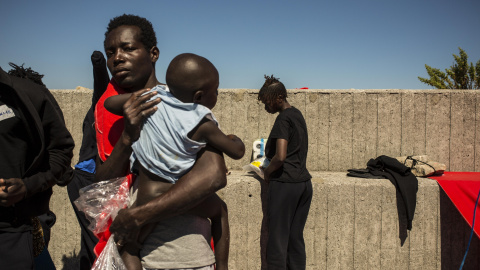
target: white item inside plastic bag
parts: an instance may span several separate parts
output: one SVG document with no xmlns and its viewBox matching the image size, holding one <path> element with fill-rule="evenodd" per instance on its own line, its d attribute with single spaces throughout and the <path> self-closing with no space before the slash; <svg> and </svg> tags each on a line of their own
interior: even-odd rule
<svg viewBox="0 0 480 270">
<path fill-rule="evenodd" d="M 74 201 L 75 204 L 78 210 L 84 212 L 87 218 L 90 222 L 89 229 L 96 234 L 103 232 L 107 229 L 109 220 L 113 220 L 117 215 L 119 210 L 124 208 L 127 206 L 129 199 L 129 189 L 127 177 L 121 177 L 119 178 L 103 181 L 86 186 L 79 191 L 80 195 L 78 199 Z"/>
<path fill-rule="evenodd" d="M 116 244 L 115 244 L 113 235 L 111 235 L 107 242 L 105 247 L 95 262 L 91 269 L 94 270 L 128 270 L 124 263 L 118 251 Z"/>
<path fill-rule="evenodd" d="M 254 172 L 260 177 L 263 179 L 264 179 L 264 173 L 262 169 L 260 168 L 266 168 L 270 162 L 270 160 L 264 157 L 261 158 L 257 159 L 256 159 L 249 164 L 243 166 L 243 170 L 249 172 Z"/>
<path fill-rule="evenodd" d="M 254 160 L 259 159 L 265 156 L 265 148 L 267 141 L 267 139 L 261 138 L 254 141 L 252 147 L 253 151 L 253 155 L 252 159 Z"/>
</svg>

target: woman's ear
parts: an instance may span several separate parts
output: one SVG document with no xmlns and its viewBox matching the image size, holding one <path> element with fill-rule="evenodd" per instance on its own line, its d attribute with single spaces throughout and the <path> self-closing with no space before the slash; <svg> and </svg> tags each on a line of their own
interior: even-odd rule
<svg viewBox="0 0 480 270">
<path fill-rule="evenodd" d="M 278 97 L 277 95 L 276 102 L 277 104 L 281 104 L 284 100 L 284 99 L 283 95 L 279 95 Z"/>
<path fill-rule="evenodd" d="M 201 104 L 201 100 L 203 96 L 203 94 L 204 94 L 202 90 L 199 90 L 195 91 L 193 98 L 193 103 Z"/>
</svg>

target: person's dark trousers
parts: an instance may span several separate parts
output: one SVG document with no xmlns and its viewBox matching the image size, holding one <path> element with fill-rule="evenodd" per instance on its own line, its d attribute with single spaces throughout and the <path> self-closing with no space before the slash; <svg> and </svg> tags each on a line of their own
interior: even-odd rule
<svg viewBox="0 0 480 270">
<path fill-rule="evenodd" d="M 33 241 L 33 239 L 31 231 L 27 231 L 25 232 L 17 232 L 13 233 L 9 232 L 0 232 L 0 269 L 5 270 L 34 269 Z"/>
<path fill-rule="evenodd" d="M 311 180 L 298 183 L 286 183 L 275 181 L 270 182 L 268 188 L 268 238 L 266 252 L 267 266 L 267 270 L 287 269 L 291 270 L 306 269 L 306 254 L 303 233 L 309 210 L 313 193 Z"/>
<path fill-rule="evenodd" d="M 79 254 L 79 264 L 80 264 L 78 269 L 83 270 L 91 269 L 96 257 L 93 250 L 98 241 L 97 237 L 93 233 L 88 227 L 90 222 L 87 219 L 84 213 L 79 211 L 73 202 L 79 197 L 79 190 L 84 187 L 93 183 L 94 181 L 94 174 L 86 172 L 81 170 L 75 169 L 74 174 L 73 180 L 68 184 L 67 188 L 68 194 L 81 229 L 81 248 Z"/>
</svg>

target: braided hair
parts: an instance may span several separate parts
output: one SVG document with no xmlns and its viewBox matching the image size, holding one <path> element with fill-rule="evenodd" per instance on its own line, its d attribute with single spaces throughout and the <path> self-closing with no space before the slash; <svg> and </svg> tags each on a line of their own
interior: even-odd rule
<svg viewBox="0 0 480 270">
<path fill-rule="evenodd" d="M 105 33 L 105 38 L 104 45 L 105 47 L 105 42 L 108 35 L 111 31 L 121 26 L 125 25 L 132 26 L 136 26 L 140 28 L 140 35 L 139 39 L 146 49 L 149 50 L 153 47 L 157 45 L 157 40 L 155 32 L 153 28 L 152 23 L 145 18 L 134 15 L 128 14 L 124 14 L 111 19 L 108 25 L 107 30 Z"/>
<path fill-rule="evenodd" d="M 24 63 L 23 65 L 19 66 L 13 63 L 9 62 L 9 64 L 12 68 L 12 69 L 8 71 L 8 74 L 16 77 L 25 78 L 30 80 L 40 85 L 45 86 L 45 84 L 41 81 L 44 76 L 33 70 L 29 67 L 28 68 L 24 68 Z"/>
<path fill-rule="evenodd" d="M 275 78 L 272 73 L 271 77 L 264 74 L 265 82 L 261 88 L 258 95 L 258 100 L 261 101 L 272 101 L 280 97 L 281 97 L 286 100 L 287 96 L 287 92 L 285 87 L 283 83 L 279 81 L 279 78 Z"/>
</svg>

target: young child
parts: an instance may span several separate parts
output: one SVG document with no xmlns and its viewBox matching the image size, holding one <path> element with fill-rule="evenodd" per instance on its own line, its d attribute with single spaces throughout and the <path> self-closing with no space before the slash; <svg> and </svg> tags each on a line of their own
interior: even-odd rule
<svg viewBox="0 0 480 270">
<path fill-rule="evenodd" d="M 306 167 L 306 162 L 308 147 L 308 136 L 306 124 L 303 116 L 298 109 L 290 105 L 287 99 L 287 92 L 285 86 L 276 78 L 272 76 L 265 76 L 266 81 L 259 92 L 258 98 L 265 106 L 265 110 L 272 114 L 279 113 L 276 119 L 266 144 L 266 157 L 270 162 L 264 169 L 264 178 L 268 185 L 268 203 L 267 209 L 269 233 L 266 250 L 267 269 L 306 269 L 306 256 L 303 232 L 309 210 L 312 197 L 312 191 L 311 176 Z"/>
<path fill-rule="evenodd" d="M 194 54 L 179 54 L 172 60 L 167 69 L 166 80 L 168 87 L 164 85 L 158 85 L 150 90 L 158 93 L 154 98 L 160 97 L 162 101 L 157 105 L 157 111 L 146 120 L 143 127 L 138 140 L 132 146 L 133 152 L 130 159 L 132 171 L 138 175 L 136 179 L 138 186 L 137 199 L 132 207 L 144 204 L 157 197 L 173 184 L 192 167 L 195 162 L 197 154 L 207 143 L 232 158 L 239 159 L 243 157 L 245 150 L 243 142 L 236 135 L 226 135 L 219 129 L 217 121 L 211 111 L 217 101 L 219 78 L 218 72 L 212 63 L 205 58 Z M 228 269 L 228 256 L 229 234 L 228 220 L 225 203 L 214 194 L 190 212 L 201 216 L 210 218 L 212 222 L 212 232 L 215 248 L 216 269 Z M 156 224 L 142 228 L 137 243 L 128 243 L 121 251 L 122 257 L 128 269 L 142 269 L 139 254 L 140 249 L 138 244 L 143 242 Z M 110 97 L 105 102 L 105 108 L 114 114 L 122 114 L 123 106 L 131 94 L 132 93 Z"/>
</svg>

